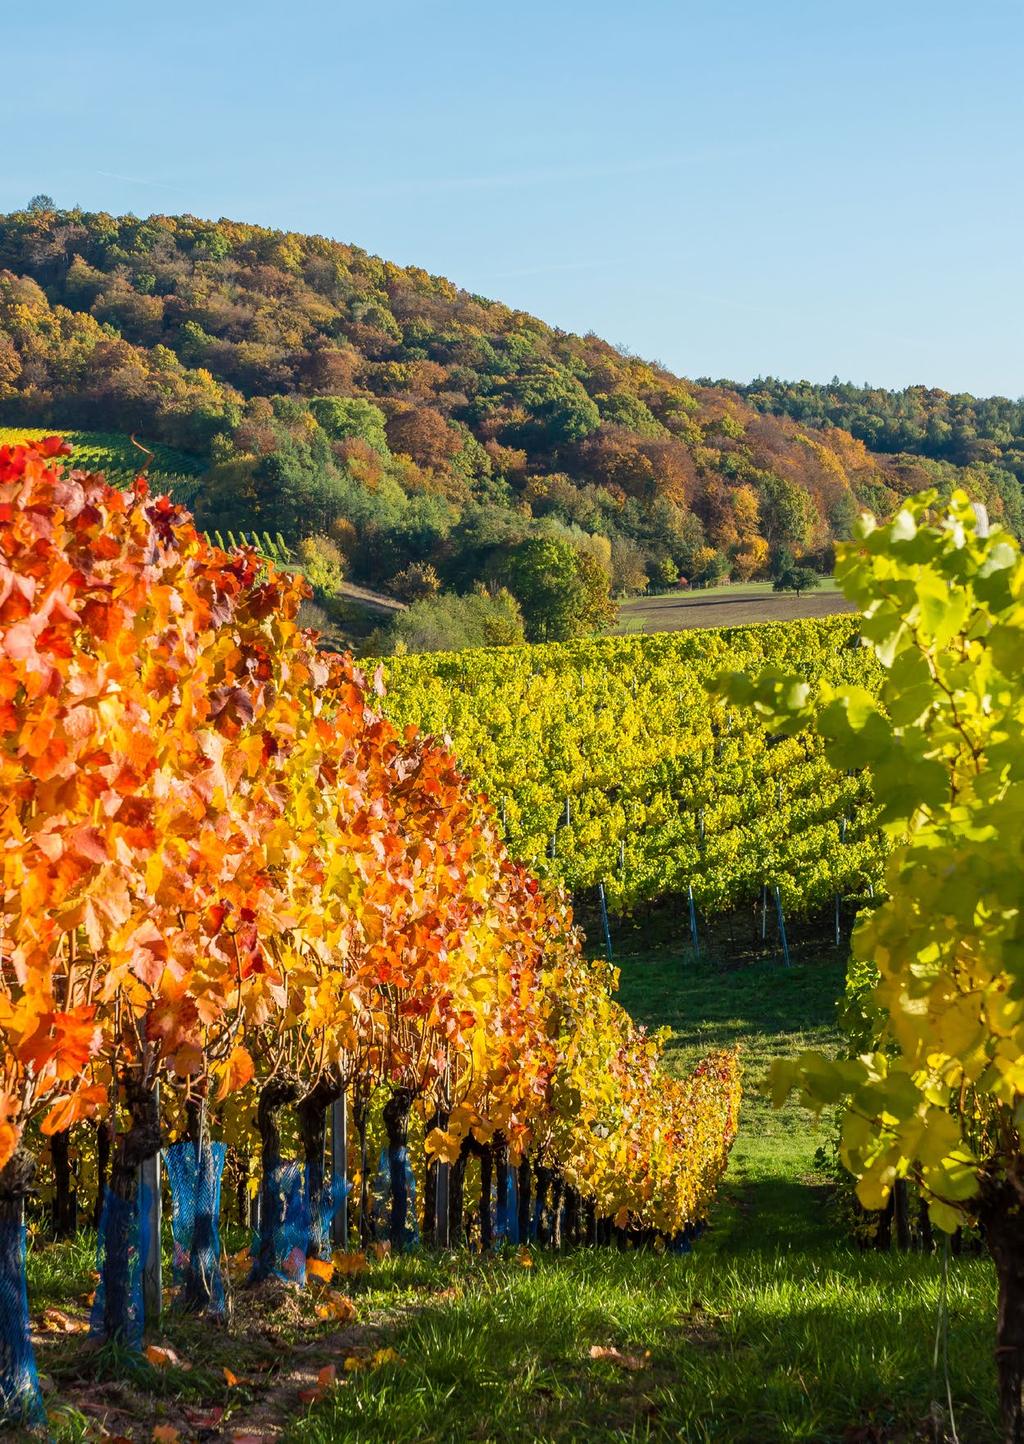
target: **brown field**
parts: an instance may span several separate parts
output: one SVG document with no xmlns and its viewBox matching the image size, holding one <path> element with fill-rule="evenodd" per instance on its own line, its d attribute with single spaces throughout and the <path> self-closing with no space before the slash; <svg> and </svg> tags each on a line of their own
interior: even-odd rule
<svg viewBox="0 0 1024 1444">
<path fill-rule="evenodd" d="M 726 586 L 704 591 L 634 598 L 622 603 L 617 633 L 665 631 L 745 625 L 753 623 L 821 617 L 854 610 L 853 606 L 831 584 L 798 597 L 791 593 L 774 593 L 766 583 L 732 587 Z"/>
</svg>

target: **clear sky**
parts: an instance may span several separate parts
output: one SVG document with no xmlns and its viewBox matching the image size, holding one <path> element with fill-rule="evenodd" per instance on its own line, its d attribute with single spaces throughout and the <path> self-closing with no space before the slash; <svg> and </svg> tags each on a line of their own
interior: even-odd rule
<svg viewBox="0 0 1024 1444">
<path fill-rule="evenodd" d="M 1024 4 L 1019 0 L 860 0 L 847 6 L 832 0 L 431 0 L 287 0 L 175 0 L 161 5 L 120 0 L 3 0 L 0 209 L 16 208 L 41 191 L 65 205 L 138 213 L 188 211 L 331 235 L 402 263 L 414 263 L 571 330 L 592 331 L 689 376 L 845 378 L 892 386 L 918 382 L 980 393 L 1024 394 L 1024 301 L 1021 284 L 1024 111 Z"/>
</svg>

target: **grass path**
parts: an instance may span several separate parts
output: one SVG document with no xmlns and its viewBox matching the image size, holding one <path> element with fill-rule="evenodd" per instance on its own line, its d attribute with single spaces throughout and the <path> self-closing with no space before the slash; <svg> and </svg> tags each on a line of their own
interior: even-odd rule
<svg viewBox="0 0 1024 1444">
<path fill-rule="evenodd" d="M 367 1296 L 405 1315 L 388 1336 L 406 1363 L 385 1375 L 358 1377 L 290 1431 L 295 1444 L 331 1444 L 335 1441 L 485 1441 L 658 1440 L 713 1441 L 834 1440 L 854 1444 L 946 1437 L 933 1406 L 943 1387 L 933 1376 L 931 1350 L 942 1285 L 938 1259 L 857 1252 L 835 1233 L 814 1175 L 814 1153 L 825 1136 L 795 1104 L 775 1113 L 752 1089 L 771 1057 L 807 1046 L 830 1046 L 843 963 L 835 958 L 785 969 L 769 962 L 727 971 L 662 952 L 623 958 L 622 1000 L 642 1022 L 671 1026 L 670 1065 L 682 1069 L 710 1047 L 737 1042 L 744 1048 L 748 1091 L 726 1188 L 706 1236 L 686 1258 L 593 1253 L 552 1260 L 539 1256 L 529 1271 L 511 1261 L 451 1261 L 441 1298 L 420 1292 L 437 1273 L 411 1261 L 397 1261 L 367 1278 Z M 995 1438 L 991 1339 L 994 1298 L 989 1266 L 982 1260 L 958 1260 L 949 1289 L 949 1339 L 960 1439 L 966 1444 Z M 633 1373 L 589 1358 L 593 1343 L 648 1357 L 644 1368 Z"/>
</svg>

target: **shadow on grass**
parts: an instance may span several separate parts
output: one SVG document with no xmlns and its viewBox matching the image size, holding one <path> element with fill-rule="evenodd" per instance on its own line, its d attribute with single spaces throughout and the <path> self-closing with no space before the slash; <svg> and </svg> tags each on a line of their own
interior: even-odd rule
<svg viewBox="0 0 1024 1444">
<path fill-rule="evenodd" d="M 941 1270 L 935 1259 L 866 1255 L 761 1236 L 754 1229 L 749 1249 L 728 1259 L 702 1243 L 688 1259 L 604 1252 L 538 1260 L 530 1271 L 507 1259 L 483 1262 L 464 1259 L 451 1270 L 457 1289 L 420 1300 L 391 1338 L 403 1364 L 354 1378 L 290 1430 L 295 1444 L 388 1438 L 398 1444 L 438 1440 L 670 1440 L 718 1441 L 916 1439 L 946 1386 L 932 1373 L 930 1344 L 939 1307 Z M 984 1264 L 971 1259 L 954 1270 L 949 1301 L 951 1380 L 962 1440 L 985 1441 L 996 1438 L 991 1353 L 992 1278 Z M 590 1355 L 593 1347 L 618 1349 L 630 1364 Z M 378 1285 L 369 1282 L 365 1301 L 370 1305 Z M 876 1429 L 856 1437 L 852 1428 Z"/>
</svg>

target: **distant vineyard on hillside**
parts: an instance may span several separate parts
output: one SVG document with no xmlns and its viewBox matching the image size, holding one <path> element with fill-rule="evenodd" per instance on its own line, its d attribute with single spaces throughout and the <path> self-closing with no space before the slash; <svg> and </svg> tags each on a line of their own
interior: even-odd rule
<svg viewBox="0 0 1024 1444">
<path fill-rule="evenodd" d="M 154 490 L 167 492 L 177 501 L 189 507 L 193 505 L 206 464 L 200 459 L 157 442 L 144 441 L 134 444 L 129 436 L 119 433 L 84 431 L 57 427 L 37 428 L 18 426 L 2 426 L 0 430 L 0 446 L 8 446 L 57 434 L 64 438 L 73 449 L 73 464 L 80 469 L 102 472 L 111 484 L 125 487 L 144 469 Z M 152 455 L 147 466 L 147 453 Z"/>
</svg>

